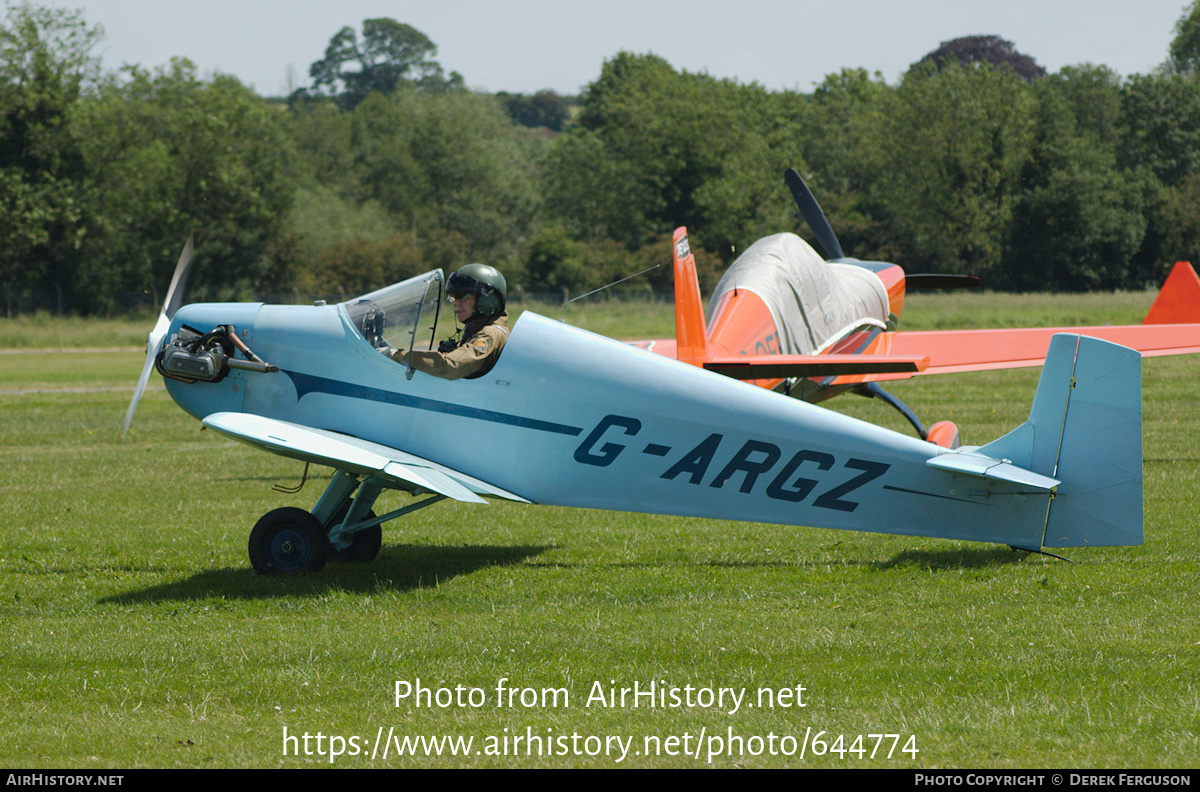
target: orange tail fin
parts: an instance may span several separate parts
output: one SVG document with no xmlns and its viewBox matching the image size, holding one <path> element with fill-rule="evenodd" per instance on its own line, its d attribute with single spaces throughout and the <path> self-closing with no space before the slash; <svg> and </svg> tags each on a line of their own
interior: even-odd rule
<svg viewBox="0 0 1200 792">
<path fill-rule="evenodd" d="M 1177 262 L 1165 282 L 1145 318 L 1142 324 L 1169 324 L 1200 323 L 1200 279 L 1190 263 L 1186 262 Z"/>
<path fill-rule="evenodd" d="M 690 250 L 686 228 L 680 227 L 674 231 L 673 240 L 677 359 L 696 366 L 702 366 L 708 357 L 707 342 L 707 332 L 694 257 Z"/>
</svg>

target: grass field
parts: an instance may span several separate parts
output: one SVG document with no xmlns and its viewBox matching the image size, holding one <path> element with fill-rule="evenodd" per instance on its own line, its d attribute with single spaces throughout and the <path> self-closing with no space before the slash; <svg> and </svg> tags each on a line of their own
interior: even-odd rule
<svg viewBox="0 0 1200 792">
<path fill-rule="evenodd" d="M 13 768 L 566 766 L 1019 767 L 1194 767 L 1200 759 L 1200 631 L 1197 627 L 1200 406 L 1194 395 L 1200 361 L 1186 357 L 1143 361 L 1146 544 L 1136 548 L 1067 550 L 1074 563 L 966 543 L 705 520 L 521 506 L 440 504 L 385 526 L 383 552 L 368 566 L 331 563 L 319 574 L 267 580 L 251 572 L 245 538 L 260 514 L 285 504 L 311 508 L 322 481 L 291 497 L 269 487 L 298 481 L 301 466 L 204 433 L 157 388 L 146 394 L 129 441 L 116 437 L 143 355 L 134 349 L 150 324 L 0 319 L 0 457 L 4 510 L 0 518 L 0 765 Z M 1151 295 L 913 297 L 904 327 L 1137 322 Z M 952 417 L 969 443 L 993 439 L 1024 420 L 1039 372 L 1028 370 L 916 379 L 891 388 L 927 421 Z M 567 320 L 623 338 L 672 335 L 670 306 L 626 306 L 573 306 Z M 377 735 L 472 739 L 467 755 L 398 756 L 370 756 Z M 608 705 L 607 690 L 675 686 L 692 706 Z M 906 432 L 902 419 L 872 400 L 843 397 L 834 408 Z M 704 696 L 721 688 L 747 692 L 737 703 Z M 419 680 L 429 700 L 395 699 Z M 400 506 L 405 496 L 389 492 L 384 508 Z M 779 695 L 770 708 L 759 690 Z"/>
</svg>

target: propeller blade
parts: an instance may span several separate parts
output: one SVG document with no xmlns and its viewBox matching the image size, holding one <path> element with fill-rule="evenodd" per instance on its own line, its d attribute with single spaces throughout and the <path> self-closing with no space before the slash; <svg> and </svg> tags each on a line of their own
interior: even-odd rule
<svg viewBox="0 0 1200 792">
<path fill-rule="evenodd" d="M 194 252 L 194 237 L 190 234 L 178 261 L 164 303 L 162 314 L 166 316 L 171 320 L 181 305 Z"/>
<path fill-rule="evenodd" d="M 164 315 L 160 315 L 159 319 L 148 338 L 147 351 L 147 357 L 125 417 L 121 434 L 122 438 L 126 436 L 130 427 L 137 406 L 147 386 L 150 375 L 153 368 L 159 342 L 169 326 L 169 322 Z"/>
<path fill-rule="evenodd" d="M 789 168 L 784 174 L 785 181 L 803 217 L 814 233 L 817 241 L 827 256 L 832 260 L 846 257 L 826 217 L 812 193 L 795 169 Z"/>
<path fill-rule="evenodd" d="M 189 235 L 174 272 L 162 309 L 154 327 L 149 334 L 147 344 L 147 357 L 125 417 L 121 435 L 123 439 L 127 434 L 138 404 L 147 386 L 159 347 L 176 312 L 181 306 L 194 251 L 193 236 Z"/>
<path fill-rule="evenodd" d="M 916 289 L 939 290 L 973 289 L 979 287 L 981 283 L 979 276 L 967 275 L 941 274 L 919 274 L 907 274 L 905 278 L 906 288 Z"/>
</svg>

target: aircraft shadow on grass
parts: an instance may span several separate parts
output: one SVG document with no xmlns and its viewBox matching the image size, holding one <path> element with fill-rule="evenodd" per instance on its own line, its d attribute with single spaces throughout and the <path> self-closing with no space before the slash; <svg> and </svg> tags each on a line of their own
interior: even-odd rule
<svg viewBox="0 0 1200 792">
<path fill-rule="evenodd" d="M 913 549 L 902 551 L 889 560 L 872 564 L 877 570 L 884 571 L 906 566 L 912 566 L 932 571 L 947 571 L 963 569 L 981 569 L 989 567 L 1013 564 L 1025 561 L 1031 552 L 1016 548 L 985 547 L 981 548 L 970 547 L 940 550 L 917 550 Z"/>
<path fill-rule="evenodd" d="M 333 591 L 367 593 L 382 590 L 407 591 L 424 588 L 435 588 L 456 578 L 490 568 L 520 565 L 554 548 L 550 546 L 515 546 L 469 545 L 445 546 L 395 545 L 384 548 L 372 566 L 334 562 L 320 575 L 290 577 L 282 588 L 276 580 L 269 585 L 250 570 L 231 567 L 202 571 L 183 580 L 102 598 L 97 602 L 102 605 L 128 605 L 197 601 L 221 598 L 250 600 L 310 595 L 317 596 Z M 962 548 L 950 550 L 905 550 L 889 560 L 862 564 L 883 571 L 911 565 L 934 571 L 981 568 L 1019 563 L 1028 553 L 1005 548 Z M 819 565 L 801 562 L 761 561 L 739 563 L 721 562 L 692 564 L 703 567 L 806 567 Z M 623 563 L 609 565 L 621 568 L 660 568 L 662 563 Z M 598 564 L 553 564 L 557 567 L 580 567 Z"/>
<path fill-rule="evenodd" d="M 455 578 L 490 568 L 518 565 L 553 548 L 549 546 L 458 545 L 454 546 L 395 545 L 384 548 L 372 565 L 332 562 L 322 574 L 291 577 L 282 589 L 276 580 L 269 585 L 250 569 L 230 567 L 199 572 L 183 580 L 103 598 L 98 603 L 124 605 L 192 601 L 222 598 L 247 600 L 324 594 L 331 591 L 366 593 L 383 590 L 405 591 L 435 587 Z"/>
</svg>

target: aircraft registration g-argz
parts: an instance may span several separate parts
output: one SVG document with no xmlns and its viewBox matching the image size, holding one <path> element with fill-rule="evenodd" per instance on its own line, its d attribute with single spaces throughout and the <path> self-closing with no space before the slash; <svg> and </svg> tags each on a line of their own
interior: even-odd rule
<svg viewBox="0 0 1200 792">
<path fill-rule="evenodd" d="M 484 377 L 451 381 L 431 376 L 379 354 L 381 348 L 431 349 L 446 282 L 440 269 L 335 305 L 290 306 L 253 303 L 180 304 L 193 251 L 188 241 L 149 342 L 147 361 L 126 417 L 126 431 L 153 367 L 164 375 L 170 398 L 210 429 L 262 450 L 335 469 L 312 511 L 285 507 L 262 516 L 249 535 L 252 567 L 264 574 L 320 569 L 329 557 L 369 561 L 381 549 L 381 524 L 447 498 L 480 504 L 490 497 L 530 503 L 703 517 L 997 543 L 1031 551 L 1062 547 L 1131 545 L 1143 542 L 1140 355 L 1200 352 L 1200 281 L 1188 266 L 1173 273 L 1144 325 L 1124 328 L 896 334 L 907 279 L 900 266 L 847 259 L 799 175 L 789 171 L 789 183 L 829 262 L 792 234 L 769 237 L 748 248 L 721 279 L 705 317 L 685 229 L 675 232 L 676 340 L 635 344 L 619 342 L 525 311 L 515 324 L 500 358 Z M 877 382 L 915 374 L 1043 364 L 1028 422 L 982 447 L 958 447 L 956 428 L 945 422 L 910 437 L 807 403 L 848 389 L 890 399 Z M 384 489 L 404 490 L 415 497 L 405 506 L 376 517 L 372 507 Z"/>
</svg>

